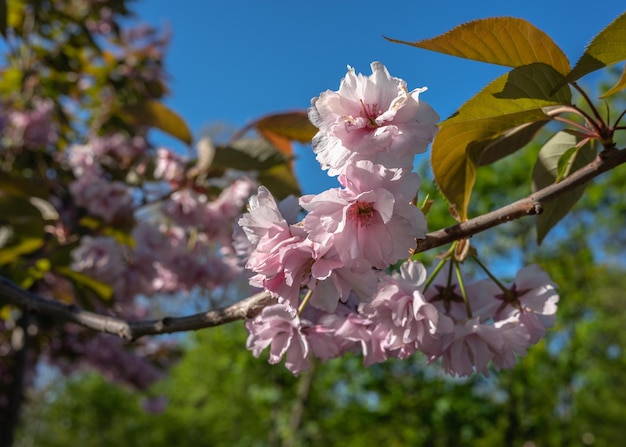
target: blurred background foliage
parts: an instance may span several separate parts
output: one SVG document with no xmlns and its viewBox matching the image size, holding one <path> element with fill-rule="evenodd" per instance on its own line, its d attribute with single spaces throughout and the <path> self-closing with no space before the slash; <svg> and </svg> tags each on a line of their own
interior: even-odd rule
<svg viewBox="0 0 626 447">
<path fill-rule="evenodd" d="M 244 349 L 246 333 L 241 323 L 198 332 L 186 338 L 182 359 L 166 378 L 144 392 L 134 392 L 92 373 L 66 377 L 56 376 L 30 393 L 17 446 L 181 445 L 246 446 L 282 445 L 419 446 L 553 446 L 576 445 L 615 446 L 622 442 L 622 422 L 626 416 L 625 334 L 626 318 L 622 306 L 626 279 L 623 260 L 615 262 L 625 232 L 621 224 L 624 216 L 618 198 L 624 196 L 624 173 L 617 169 L 599 178 L 572 212 L 540 247 L 536 247 L 532 218 L 509 223 L 475 238 L 474 244 L 495 271 L 514 272 L 520 263 L 538 262 L 558 284 L 561 298 L 556 327 L 513 369 L 460 381 L 444 376 L 437 365 L 427 365 L 421 356 L 362 368 L 360 357 L 350 357 L 316 365 L 313 371 L 294 377 L 283 368 L 269 365 L 266 358 L 256 359 Z M 525 195 L 536 149 L 532 147 L 481 171 L 474 195 L 478 213 Z M 428 219 L 433 228 L 448 223 L 446 205 L 427 180 L 422 189 L 436 199 Z"/>
</svg>

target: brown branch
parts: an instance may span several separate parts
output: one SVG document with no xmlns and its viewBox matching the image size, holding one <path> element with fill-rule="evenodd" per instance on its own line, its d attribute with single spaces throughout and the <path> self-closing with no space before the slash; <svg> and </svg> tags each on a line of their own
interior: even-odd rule
<svg viewBox="0 0 626 447">
<path fill-rule="evenodd" d="M 600 153 L 595 159 L 560 182 L 544 188 L 524 198 L 496 210 L 447 228 L 428 233 L 425 239 L 418 241 L 418 246 L 415 252 L 421 252 L 447 244 L 457 240 L 468 238 L 487 229 L 525 216 L 540 214 L 543 210 L 543 205 L 557 198 L 566 192 L 584 184 L 603 173 L 612 169 L 626 162 L 626 150 L 611 149 Z"/>
<path fill-rule="evenodd" d="M 84 310 L 75 305 L 70 305 L 42 297 L 23 289 L 4 277 L 0 277 L 0 297 L 7 298 L 17 306 L 60 318 L 100 332 L 116 335 L 124 339 L 133 340 L 143 336 L 187 331 L 216 326 L 253 317 L 260 312 L 262 308 L 275 301 L 267 292 L 257 293 L 230 306 L 214 310 L 181 317 L 169 317 L 153 320 L 128 321 L 121 318 L 99 314 Z"/>
<path fill-rule="evenodd" d="M 264 307 L 276 301 L 266 292 L 259 293 L 244 299 L 230 306 L 215 310 L 182 317 L 168 317 L 156 320 L 128 321 L 120 318 L 102 315 L 87 311 L 75 306 L 44 298 L 22 289 L 6 278 L 0 277 L 0 297 L 5 297 L 17 306 L 54 316 L 100 332 L 114 334 L 124 339 L 133 340 L 143 336 L 187 331 L 216 326 L 253 317 Z M 626 150 L 613 149 L 602 152 L 590 163 L 572 174 L 562 181 L 542 189 L 529 196 L 494 211 L 447 228 L 429 233 L 424 240 L 420 240 L 416 252 L 421 252 L 447 244 L 456 240 L 468 238 L 487 229 L 524 216 L 542 213 L 543 205 L 570 190 L 586 183 L 597 176 L 626 162 Z"/>
</svg>

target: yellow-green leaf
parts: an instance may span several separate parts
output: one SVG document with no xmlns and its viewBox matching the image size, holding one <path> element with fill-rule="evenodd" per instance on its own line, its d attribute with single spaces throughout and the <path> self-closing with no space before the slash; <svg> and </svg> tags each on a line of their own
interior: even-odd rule
<svg viewBox="0 0 626 447">
<path fill-rule="evenodd" d="M 316 127 L 312 125 L 305 110 L 284 113 L 268 115 L 261 118 L 253 124 L 261 135 L 278 149 L 282 153 L 289 157 L 293 157 L 293 150 L 291 142 L 296 141 L 302 143 L 309 143 L 317 131 Z"/>
<path fill-rule="evenodd" d="M 110 301 L 113 295 L 113 290 L 111 286 L 84 274 L 70 269 L 66 267 L 56 267 L 54 270 L 68 279 L 78 288 L 86 287 L 97 295 L 101 299 L 105 301 Z"/>
<path fill-rule="evenodd" d="M 256 121 L 256 127 L 261 133 L 268 131 L 292 141 L 296 141 L 302 143 L 309 143 L 318 130 L 309 120 L 306 111 L 295 111 L 269 115 L 263 117 Z"/>
<path fill-rule="evenodd" d="M 559 163 L 564 155 L 578 144 L 575 136 L 563 131 L 555 134 L 541 149 L 533 171 L 533 180 L 532 185 L 533 193 L 556 182 L 558 177 Z M 572 208 L 584 193 L 585 185 L 582 185 L 543 205 L 543 212 L 537 216 L 537 241 L 539 245 L 548 233 Z M 594 159 L 596 152 L 592 144 L 588 142 L 577 149 L 572 158 L 568 161 L 571 165 L 568 171 L 571 174 Z"/>
<path fill-rule="evenodd" d="M 431 156 L 431 160 L 435 181 L 448 201 L 457 208 L 461 221 L 466 219 L 469 200 L 476 176 L 477 161 L 481 153 L 487 146 L 483 141 L 496 139 L 508 130 L 524 123 L 538 121 L 545 121 L 546 117 L 540 109 L 536 109 L 517 113 L 443 125 L 433 143 Z"/>
<path fill-rule="evenodd" d="M 301 195 L 299 185 L 292 170 L 288 164 L 281 164 L 272 167 L 259 173 L 258 179 L 260 183 L 264 185 L 269 189 L 273 196 L 280 200 L 290 195 L 299 196 Z"/>
<path fill-rule="evenodd" d="M 462 105 L 458 112 L 443 123 L 453 123 L 485 118 L 557 105 L 567 105 L 571 103 L 571 90 L 566 86 L 558 90 L 555 94 L 551 94 L 552 86 L 563 77 L 547 64 L 538 63 L 516 68 L 499 77 L 493 81 L 479 93 Z"/>
<path fill-rule="evenodd" d="M 10 263 L 14 261 L 21 256 L 25 254 L 31 253 L 43 246 L 44 242 L 43 237 L 22 237 L 17 241 L 0 249 L 0 266 Z"/>
<path fill-rule="evenodd" d="M 217 147 L 211 167 L 224 169 L 229 168 L 244 171 L 262 171 L 280 164 L 286 164 L 289 160 L 272 145 L 263 139 L 258 138 L 256 139 L 241 139 L 237 140 L 227 147 Z"/>
<path fill-rule="evenodd" d="M 571 71 L 566 77 L 564 82 L 571 82 L 576 80 L 587 74 L 613 64 L 626 60 L 626 11 L 616 19 L 598 34 L 590 43 L 587 47 L 583 55 Z"/>
<path fill-rule="evenodd" d="M 387 39 L 393 42 L 400 43 L 464 58 L 512 67 L 518 67 L 534 63 L 544 63 L 551 66 L 564 76 L 570 69 L 569 62 L 562 50 L 558 47 L 548 35 L 527 21 L 522 19 L 510 17 L 496 17 L 472 21 L 461 25 L 439 36 L 433 38 L 415 42 L 410 42 L 393 39 Z"/>
<path fill-rule="evenodd" d="M 564 179 L 569 173 L 572 167 L 572 164 L 579 149 L 575 146 L 568 149 L 559 157 L 557 165 L 557 176 L 555 182 L 557 183 Z"/>
<path fill-rule="evenodd" d="M 192 143 L 192 135 L 185 121 L 176 113 L 160 102 L 151 100 L 147 100 L 137 104 L 123 108 L 120 113 L 124 119 L 134 125 L 144 125 L 157 128 L 189 145 Z"/>
<path fill-rule="evenodd" d="M 625 89 L 626 89 L 626 64 L 624 64 L 624 67 L 620 78 L 616 84 L 608 90 L 600 97 L 604 99 L 608 97 Z"/>
<path fill-rule="evenodd" d="M 440 125 L 440 131 L 433 143 L 431 161 L 436 182 L 449 202 L 455 206 L 461 219 L 466 219 L 469 200 L 475 180 L 477 165 L 489 163 L 509 154 L 526 144 L 539 127 L 551 118 L 543 112 L 546 108 L 571 102 L 571 92 L 566 86 L 553 96 L 549 96 L 552 84 L 562 76 L 546 64 L 533 64 L 517 68 L 493 81 L 483 90 L 463 105 L 457 113 Z M 504 144 L 508 141 L 511 145 Z"/>
</svg>

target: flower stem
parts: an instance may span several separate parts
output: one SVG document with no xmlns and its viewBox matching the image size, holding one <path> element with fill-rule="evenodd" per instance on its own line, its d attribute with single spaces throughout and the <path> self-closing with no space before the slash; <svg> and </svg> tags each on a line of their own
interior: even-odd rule
<svg viewBox="0 0 626 447">
<path fill-rule="evenodd" d="M 472 313 L 463 278 L 460 270 L 459 263 L 454 262 L 455 271 L 457 278 L 459 286 L 463 299 L 465 305 L 466 311 L 468 318 L 472 318 Z"/>
<path fill-rule="evenodd" d="M 489 277 L 504 293 L 506 293 L 510 290 L 500 282 L 489 270 L 476 256 L 472 256 L 473 259 Z"/>
<path fill-rule="evenodd" d="M 423 293 L 425 293 L 429 286 L 430 286 L 441 270 L 449 257 L 449 255 L 445 255 L 447 256 L 442 257 L 437 265 L 433 271 L 424 284 Z M 456 241 L 452 244 L 452 248 L 448 252 L 448 254 L 454 252 L 454 248 L 458 242 Z"/>
<path fill-rule="evenodd" d="M 311 297 L 313 292 L 312 290 L 308 290 L 301 303 L 298 308 L 298 315 L 301 316 Z"/>
</svg>

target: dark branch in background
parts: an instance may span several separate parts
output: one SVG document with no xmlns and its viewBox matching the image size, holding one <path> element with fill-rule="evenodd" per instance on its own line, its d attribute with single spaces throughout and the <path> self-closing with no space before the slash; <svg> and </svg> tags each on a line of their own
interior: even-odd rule
<svg viewBox="0 0 626 447">
<path fill-rule="evenodd" d="M 7 279 L 0 277 L 0 296 L 8 299 L 17 306 L 60 318 L 100 332 L 113 334 L 128 340 L 133 340 L 143 336 L 187 331 L 216 326 L 256 316 L 262 308 L 276 301 L 268 293 L 264 292 L 253 295 L 230 306 L 207 312 L 181 317 L 168 317 L 157 320 L 127 321 L 120 318 L 102 315 L 87 311 L 75 306 L 44 298 L 22 289 Z M 542 189 L 529 196 L 494 211 L 450 227 L 427 234 L 425 239 L 420 241 L 416 252 L 421 252 L 447 244 L 457 240 L 464 239 L 490 228 L 528 215 L 541 214 L 544 204 L 606 172 L 626 162 L 626 150 L 609 149 L 601 153 L 590 163 L 572 174 L 562 181 Z"/>
</svg>

